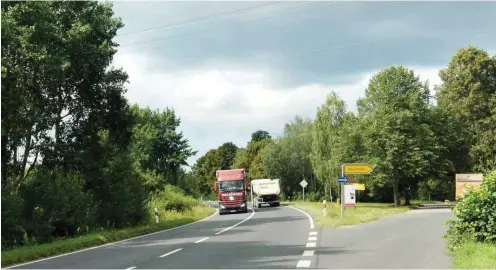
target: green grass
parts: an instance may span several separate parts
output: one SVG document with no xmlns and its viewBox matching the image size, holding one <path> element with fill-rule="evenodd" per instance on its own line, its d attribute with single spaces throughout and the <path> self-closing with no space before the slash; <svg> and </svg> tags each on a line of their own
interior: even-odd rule
<svg viewBox="0 0 496 270">
<path fill-rule="evenodd" d="M 408 207 L 405 206 L 395 207 L 391 204 L 379 203 L 357 203 L 357 207 L 345 207 L 344 216 L 342 219 L 340 213 L 340 206 L 335 203 L 327 203 L 327 215 L 323 217 L 322 202 L 292 202 L 289 204 L 303 210 L 310 214 L 314 219 L 315 224 L 319 227 L 323 228 L 330 227 L 336 227 L 353 225 L 373 221 L 385 216 L 406 212 L 417 206 L 415 205 Z"/>
<path fill-rule="evenodd" d="M 197 206 L 191 210 L 183 213 L 173 212 L 168 212 L 161 216 L 161 220 L 159 224 L 154 224 L 117 230 L 103 231 L 66 239 L 61 239 L 48 243 L 39 245 L 25 246 L 1 252 L 1 263 L 2 267 L 10 265 L 47 257 L 61 254 L 86 248 L 133 237 L 180 226 L 200 220 L 214 213 L 215 209 L 202 206 Z"/>
<path fill-rule="evenodd" d="M 450 253 L 453 257 L 453 269 L 496 269 L 496 244 L 484 243 L 466 242 L 459 247 Z"/>
</svg>

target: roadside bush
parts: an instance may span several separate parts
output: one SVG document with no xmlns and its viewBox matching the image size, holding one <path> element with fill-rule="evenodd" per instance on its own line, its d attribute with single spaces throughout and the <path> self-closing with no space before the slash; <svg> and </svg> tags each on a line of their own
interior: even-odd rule
<svg viewBox="0 0 496 270">
<path fill-rule="evenodd" d="M 2 234 L 1 243 L 2 249 L 11 247 L 23 244 L 23 239 L 25 234 L 23 214 L 24 200 L 18 194 L 14 193 L 4 192 L 2 189 L 1 204 L 1 224 L 2 228 L 1 233 Z"/>
<path fill-rule="evenodd" d="M 41 243 L 46 242 L 55 237 L 61 237 L 72 236 L 76 234 L 79 228 L 93 225 L 96 208 L 91 194 L 83 190 L 83 182 L 81 178 L 77 173 L 67 172 L 60 168 L 56 168 L 52 170 L 42 170 L 36 171 L 28 182 L 21 186 L 20 190 L 20 194 L 25 203 L 23 210 L 23 215 L 26 221 L 25 228 L 27 234 L 25 238 L 33 238 L 36 243 Z M 24 242 L 29 241 L 25 239 Z"/>
<path fill-rule="evenodd" d="M 445 236 L 449 242 L 449 247 L 453 248 L 461 244 L 466 240 L 472 240 L 478 242 L 496 242 L 496 169 L 484 178 L 480 192 L 473 190 L 469 190 L 461 200 L 456 205 L 453 210 L 458 220 L 451 220 L 447 222 L 449 228 Z"/>
<path fill-rule="evenodd" d="M 148 203 L 148 210 L 151 216 L 154 217 L 154 208 L 156 207 L 159 211 L 159 213 L 163 211 L 171 211 L 180 212 L 191 211 L 194 207 L 199 205 L 199 201 L 194 198 L 190 196 L 185 195 L 183 191 L 177 186 L 167 185 L 163 190 L 152 195 Z"/>
</svg>

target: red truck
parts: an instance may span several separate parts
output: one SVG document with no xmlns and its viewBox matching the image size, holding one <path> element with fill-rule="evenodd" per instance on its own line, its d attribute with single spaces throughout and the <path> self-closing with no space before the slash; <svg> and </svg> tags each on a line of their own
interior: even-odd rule
<svg viewBox="0 0 496 270">
<path fill-rule="evenodd" d="M 232 170 L 217 170 L 216 173 L 217 180 L 214 184 L 214 191 L 217 192 L 217 199 L 219 203 L 219 214 L 222 215 L 229 212 L 233 211 L 246 213 L 248 212 L 247 203 L 247 191 L 248 186 L 245 169 L 234 169 Z"/>
</svg>

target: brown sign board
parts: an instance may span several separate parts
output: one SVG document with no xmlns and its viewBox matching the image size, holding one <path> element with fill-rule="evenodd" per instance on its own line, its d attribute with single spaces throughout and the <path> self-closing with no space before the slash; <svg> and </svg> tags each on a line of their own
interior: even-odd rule
<svg viewBox="0 0 496 270">
<path fill-rule="evenodd" d="M 483 180 L 483 174 L 456 174 L 456 178 L 455 182 L 456 188 L 456 197 L 462 197 L 465 192 L 470 188 L 474 188 L 475 190 L 479 190 Z"/>
</svg>

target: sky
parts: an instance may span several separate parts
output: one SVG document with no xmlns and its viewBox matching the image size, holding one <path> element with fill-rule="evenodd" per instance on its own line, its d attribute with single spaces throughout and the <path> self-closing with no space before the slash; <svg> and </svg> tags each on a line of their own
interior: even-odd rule
<svg viewBox="0 0 496 270">
<path fill-rule="evenodd" d="M 115 17 L 120 17 L 125 25 L 114 40 L 121 45 L 114 59 L 114 66 L 123 68 L 130 76 L 126 95 L 129 102 L 156 109 L 173 108 L 181 120 L 180 130 L 198 153 L 187 161 L 191 165 L 209 150 L 229 141 L 245 148 L 253 132 L 260 129 L 268 131 L 272 136 L 281 135 L 284 124 L 299 116 L 314 118 L 318 106 L 324 103 L 327 95 L 333 90 L 345 101 L 349 110 L 356 111 L 356 100 L 364 96 L 369 78 L 381 69 L 391 65 L 402 65 L 415 70 L 422 80 L 428 80 L 431 86 L 441 83 L 437 73 L 444 68 L 458 49 L 472 44 L 496 55 L 496 2 L 426 2 L 408 1 L 401 2 L 283 1 L 277 2 L 213 1 L 115 1 L 114 6 Z"/>
</svg>

